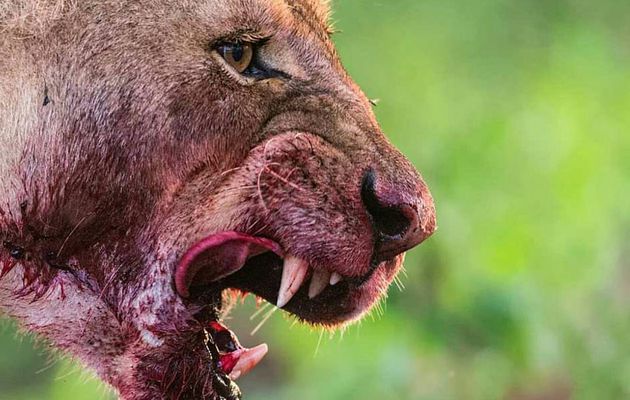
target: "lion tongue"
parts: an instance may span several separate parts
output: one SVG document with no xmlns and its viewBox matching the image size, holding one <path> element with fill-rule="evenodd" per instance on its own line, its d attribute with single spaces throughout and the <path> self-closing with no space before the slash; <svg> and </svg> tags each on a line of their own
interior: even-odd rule
<svg viewBox="0 0 630 400">
<path fill-rule="evenodd" d="M 279 244 L 269 239 L 249 235 L 237 232 L 221 232 L 207 237 L 198 242 L 185 253 L 176 268 L 175 279 L 176 288 L 181 297 L 189 297 L 191 286 L 199 286 L 219 280 L 241 269 L 250 258 L 270 251 L 282 256 L 282 250 Z"/>
</svg>

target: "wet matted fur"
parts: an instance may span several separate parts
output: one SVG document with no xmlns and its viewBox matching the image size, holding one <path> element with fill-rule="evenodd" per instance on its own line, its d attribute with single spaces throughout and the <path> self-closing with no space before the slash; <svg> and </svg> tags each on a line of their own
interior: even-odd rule
<svg viewBox="0 0 630 400">
<path fill-rule="evenodd" d="M 382 296 L 400 268 L 404 252 L 429 236 L 435 230 L 435 212 L 429 190 L 413 167 L 382 135 L 368 100 L 343 69 L 329 36 L 327 2 L 316 0 L 113 1 L 5 0 L 0 6 L 0 235 L 0 308 L 27 330 L 37 333 L 58 348 L 77 357 L 117 391 L 122 399 L 230 399 L 240 397 L 234 384 L 218 371 L 204 340 L 208 321 L 220 321 L 225 291 L 251 292 L 274 303 L 278 300 L 283 256 L 301 260 L 308 265 L 307 281 L 317 275 L 335 274 L 343 280 L 312 299 L 305 284 L 283 308 L 306 322 L 333 327 L 359 319 Z M 278 248 L 277 254 L 257 254 L 239 271 L 220 280 L 197 283 L 192 296 L 176 287 L 175 274 L 182 256 L 198 242 L 236 231 L 249 242 L 265 239 Z M 257 47 L 255 61 L 266 74 L 239 74 L 215 50 L 220 43 L 253 43 Z"/>
</svg>

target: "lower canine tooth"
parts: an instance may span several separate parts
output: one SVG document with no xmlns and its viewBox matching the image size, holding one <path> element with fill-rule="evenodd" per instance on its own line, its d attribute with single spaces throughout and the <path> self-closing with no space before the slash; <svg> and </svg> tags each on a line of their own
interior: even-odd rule
<svg viewBox="0 0 630 400">
<path fill-rule="evenodd" d="M 268 351 L 268 347 L 266 344 L 262 344 L 250 349 L 246 349 L 240 357 L 238 361 L 229 375 L 230 379 L 235 380 L 242 376 L 246 374 L 258 364 L 264 357 Z"/>
<path fill-rule="evenodd" d="M 330 278 L 330 285 L 334 285 L 333 286 L 340 282 L 342 280 L 342 276 L 336 272 L 333 272 Z"/>
<path fill-rule="evenodd" d="M 280 308 L 286 305 L 298 291 L 305 279 L 308 269 L 308 264 L 306 261 L 293 256 L 287 256 L 284 261 L 284 264 L 281 283 L 277 301 L 277 306 Z"/>
<path fill-rule="evenodd" d="M 328 285 L 331 277 L 331 273 L 326 271 L 315 271 L 311 279 L 308 295 L 310 299 L 312 299 L 320 294 Z"/>
</svg>

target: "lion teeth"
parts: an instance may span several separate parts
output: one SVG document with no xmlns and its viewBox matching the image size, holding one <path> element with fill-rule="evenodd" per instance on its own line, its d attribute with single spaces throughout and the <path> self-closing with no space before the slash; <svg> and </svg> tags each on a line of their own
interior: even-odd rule
<svg viewBox="0 0 630 400">
<path fill-rule="evenodd" d="M 233 369 L 229 375 L 230 379 L 235 380 L 242 376 L 246 374 L 256 366 L 264 357 L 268 353 L 268 348 L 267 344 L 262 344 L 250 349 L 246 349 L 240 356 L 236 364 Z"/>
<path fill-rule="evenodd" d="M 277 301 L 277 306 L 281 308 L 289 302 L 297 292 L 303 283 L 308 270 L 308 264 L 306 261 L 293 256 L 287 256 L 284 261 L 282 277 L 280 288 Z"/>
<path fill-rule="evenodd" d="M 320 294 L 328 285 L 330 281 L 331 277 L 331 273 L 326 271 L 315 271 L 312 276 L 310 284 L 308 293 L 309 299 L 312 299 Z"/>
<path fill-rule="evenodd" d="M 335 272 L 330 276 L 330 285 L 334 286 L 342 280 L 342 276 L 339 273 Z"/>
</svg>

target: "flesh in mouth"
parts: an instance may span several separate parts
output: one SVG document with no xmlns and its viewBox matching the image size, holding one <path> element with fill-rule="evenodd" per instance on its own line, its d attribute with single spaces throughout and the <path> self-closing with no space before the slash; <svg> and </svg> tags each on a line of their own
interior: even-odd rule
<svg viewBox="0 0 630 400">
<path fill-rule="evenodd" d="M 314 299 L 328 287 L 338 284 L 343 278 L 339 273 L 322 270 L 313 270 L 307 261 L 298 257 L 286 254 L 278 243 L 266 238 L 230 231 L 210 235 L 191 247 L 184 255 L 175 270 L 175 283 L 178 294 L 184 298 L 189 298 L 196 289 L 207 287 L 219 282 L 243 268 L 249 260 L 265 253 L 272 253 L 283 259 L 283 266 L 277 298 L 276 305 L 281 308 L 287 305 L 305 283 L 309 276 L 308 299 Z M 263 358 L 268 350 L 266 343 L 249 349 L 242 347 L 233 333 L 218 321 L 210 321 L 206 323 L 207 339 L 207 346 L 219 371 L 235 380 L 252 370 Z"/>
<path fill-rule="evenodd" d="M 229 376 L 231 380 L 236 380 L 250 371 L 262 360 L 267 353 L 269 347 L 264 343 L 252 348 L 245 348 L 241 346 L 237 338 L 227 327 L 216 321 L 211 321 L 206 329 L 207 335 L 207 343 L 208 349 L 213 356 L 217 368 L 223 373 Z"/>
</svg>

